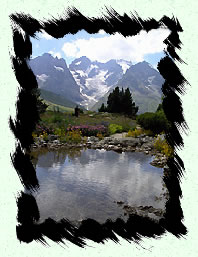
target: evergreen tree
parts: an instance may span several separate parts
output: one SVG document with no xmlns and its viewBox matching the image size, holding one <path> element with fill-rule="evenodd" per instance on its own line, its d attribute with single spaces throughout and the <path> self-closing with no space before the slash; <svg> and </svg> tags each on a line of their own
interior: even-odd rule
<svg viewBox="0 0 198 257">
<path fill-rule="evenodd" d="M 156 112 L 164 109 L 163 108 L 163 107 L 161 103 L 158 105 L 157 111 L 156 109 Z"/>
<path fill-rule="evenodd" d="M 44 113 L 46 110 L 48 106 L 47 104 L 43 102 L 43 98 L 42 100 L 40 96 L 40 91 L 37 87 L 37 89 L 33 89 L 32 93 L 33 91 L 33 93 L 36 97 L 37 102 L 37 106 L 39 114 Z"/>
<path fill-rule="evenodd" d="M 114 92 L 110 93 L 108 98 L 107 105 L 107 111 L 113 113 L 122 113 L 131 116 L 135 116 L 138 111 L 138 108 L 133 101 L 129 88 L 127 88 L 124 92 L 123 87 L 121 91 L 119 91 L 119 87 L 117 87 L 112 91 Z M 102 106 L 101 107 L 102 109 Z"/>
<path fill-rule="evenodd" d="M 106 112 L 107 110 L 107 109 L 104 104 L 103 102 L 101 106 L 98 110 L 100 112 Z"/>
<path fill-rule="evenodd" d="M 107 103 L 108 107 L 107 105 L 108 112 L 115 113 L 119 113 L 120 111 L 120 105 L 121 101 L 120 96 L 119 87 L 116 87 L 110 95 L 109 95 Z"/>
<path fill-rule="evenodd" d="M 120 93 L 120 113 L 124 113 L 124 90 L 122 86 L 122 89 Z"/>
<path fill-rule="evenodd" d="M 132 99 L 131 94 L 129 88 L 127 88 L 124 93 L 123 100 L 123 110 L 125 114 L 130 115 L 132 114 L 132 106 L 133 108 L 132 103 Z"/>
</svg>

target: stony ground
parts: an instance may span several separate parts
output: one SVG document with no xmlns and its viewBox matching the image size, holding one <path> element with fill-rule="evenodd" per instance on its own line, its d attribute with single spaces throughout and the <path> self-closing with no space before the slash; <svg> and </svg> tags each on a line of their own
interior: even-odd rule
<svg viewBox="0 0 198 257">
<path fill-rule="evenodd" d="M 128 132 L 124 132 L 122 133 L 117 133 L 110 136 L 110 137 L 115 138 L 121 138 L 126 137 L 127 133 Z"/>
</svg>

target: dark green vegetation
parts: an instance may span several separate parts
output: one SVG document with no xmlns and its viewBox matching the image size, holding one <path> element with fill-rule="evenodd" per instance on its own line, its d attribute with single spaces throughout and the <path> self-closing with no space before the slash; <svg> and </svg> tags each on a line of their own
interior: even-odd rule
<svg viewBox="0 0 198 257">
<path fill-rule="evenodd" d="M 133 117 L 135 117 L 138 110 L 138 108 L 133 101 L 132 96 L 128 87 L 124 92 L 123 87 L 121 91 L 120 92 L 119 87 L 116 87 L 113 91 L 113 92 L 109 94 L 107 102 L 107 107 L 104 106 L 104 102 L 98 110 L 100 112 L 119 113 Z"/>
<path fill-rule="evenodd" d="M 147 112 L 143 114 L 141 114 L 136 118 L 137 122 L 143 129 L 147 130 L 151 130 L 154 134 L 158 134 L 162 132 L 166 131 L 170 128 L 170 124 L 167 119 L 164 113 L 162 106 L 162 104 L 159 104 L 159 105 L 156 112 L 155 113 Z"/>
<path fill-rule="evenodd" d="M 40 114 L 45 112 L 46 111 L 48 106 L 41 97 L 40 94 L 40 90 L 38 89 L 34 89 L 33 92 L 34 95 L 36 96 L 37 104 L 38 111 Z"/>
</svg>

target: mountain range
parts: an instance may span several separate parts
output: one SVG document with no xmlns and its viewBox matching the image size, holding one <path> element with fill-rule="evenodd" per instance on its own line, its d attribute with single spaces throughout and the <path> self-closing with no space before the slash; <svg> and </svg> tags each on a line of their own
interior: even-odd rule
<svg viewBox="0 0 198 257">
<path fill-rule="evenodd" d="M 49 52 L 30 60 L 29 65 L 36 76 L 39 88 L 43 91 L 42 96 L 45 100 L 47 94 L 49 101 L 49 94 L 52 101 L 57 101 L 59 98 L 59 104 L 64 102 L 64 98 L 70 105 L 70 107 L 76 104 L 83 106 L 88 109 L 97 111 L 103 102 L 106 104 L 109 93 L 117 86 L 125 88 L 129 87 L 134 101 L 139 107 L 139 113 L 150 111 L 155 111 L 158 105 L 161 101 L 161 87 L 164 81 L 164 80 L 158 71 L 153 68 L 150 64 L 144 61 L 133 65 L 132 62 L 124 60 L 115 60 L 113 59 L 105 63 L 96 61 L 92 61 L 85 56 L 75 59 L 68 67 L 64 59 L 54 58 Z M 57 96 L 53 98 L 52 93 Z"/>
</svg>

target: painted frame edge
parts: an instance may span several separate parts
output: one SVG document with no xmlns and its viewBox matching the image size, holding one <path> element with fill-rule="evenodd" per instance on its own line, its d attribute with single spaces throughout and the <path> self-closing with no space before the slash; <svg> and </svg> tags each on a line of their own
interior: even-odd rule
<svg viewBox="0 0 198 257">
<path fill-rule="evenodd" d="M 125 14 L 121 16 L 113 9 L 107 10 L 107 14 L 100 18 L 87 18 L 74 8 L 69 8 L 65 19 L 63 18 L 56 20 L 54 19 L 41 24 L 29 15 L 21 14 L 11 14 L 10 20 L 25 32 L 23 36 L 19 29 L 13 28 L 13 34 L 15 57 L 11 56 L 14 71 L 21 88 L 18 96 L 16 122 L 10 116 L 10 127 L 15 136 L 18 140 L 18 144 L 15 152 L 11 157 L 14 166 L 25 188 L 31 191 L 37 190 L 39 185 L 34 168 L 27 153 L 33 140 L 31 134 L 39 118 L 36 106 L 36 100 L 32 92 L 33 89 L 38 87 L 35 76 L 27 64 L 27 60 L 31 57 L 32 51 L 30 36 L 33 36 L 42 29 L 55 38 L 59 38 L 70 32 L 73 34 L 84 28 L 88 33 L 98 32 L 100 28 L 111 34 L 121 31 L 124 36 L 128 35 L 133 36 L 143 29 L 147 31 L 158 28 L 161 26 L 165 26 L 172 32 L 164 42 L 167 46 L 166 57 L 161 60 L 158 65 L 158 69 L 165 80 L 162 90 L 165 97 L 163 103 L 164 110 L 168 119 L 172 124 L 172 130 L 167 133 L 166 137 L 171 146 L 178 147 L 183 146 L 183 141 L 179 133 L 177 126 L 188 129 L 183 117 L 181 102 L 175 91 L 183 94 L 184 86 L 187 82 L 182 75 L 173 60 L 182 61 L 176 53 L 175 48 L 180 49 L 180 42 L 178 34 L 182 29 L 177 19 L 173 17 L 172 20 L 164 15 L 158 23 L 155 19 L 142 20 L 137 14 L 131 18 Z M 102 225 L 93 220 L 89 219 L 83 221 L 81 227 L 77 229 L 66 219 L 56 222 L 49 218 L 39 225 L 35 223 L 39 218 L 39 211 L 35 200 L 33 196 L 22 192 L 20 196 L 17 200 L 18 210 L 18 221 L 21 225 L 17 225 L 17 236 L 20 241 L 27 242 L 34 240 L 38 240 L 45 244 L 44 235 L 58 243 L 66 239 L 79 246 L 84 247 L 86 242 L 83 239 L 87 238 L 99 243 L 104 242 L 107 238 L 119 242 L 113 231 L 127 240 L 134 240 L 137 242 L 144 236 L 154 237 L 162 235 L 166 230 L 178 237 L 187 233 L 187 230 L 182 223 L 183 215 L 179 199 L 182 195 L 179 183 L 179 179 L 184 171 L 184 165 L 181 159 L 175 153 L 175 159 L 168 162 L 169 170 L 168 175 L 163 178 L 170 195 L 170 199 L 166 204 L 166 213 L 163 219 L 157 224 L 149 219 L 141 217 L 137 215 L 132 215 L 125 224 L 124 220 L 118 219 L 114 222 L 108 220 Z M 134 28 L 129 30 L 123 26 L 129 24 Z M 29 114 L 23 109 L 30 108 L 30 103 L 32 104 Z M 171 103 L 176 103 L 175 110 L 172 109 Z M 60 29 L 68 23 L 67 30 Z M 33 119 L 28 118 L 30 112 Z M 170 75 L 174 72 L 174 77 Z"/>
</svg>

